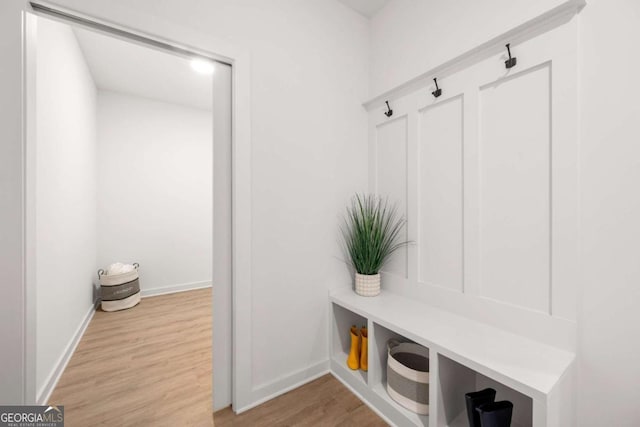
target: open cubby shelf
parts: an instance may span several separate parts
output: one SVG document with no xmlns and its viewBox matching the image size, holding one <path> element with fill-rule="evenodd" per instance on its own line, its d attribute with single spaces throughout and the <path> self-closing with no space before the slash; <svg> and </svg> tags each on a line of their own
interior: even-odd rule
<svg viewBox="0 0 640 427">
<path fill-rule="evenodd" d="M 490 387 L 497 389 L 497 400 L 511 400 L 514 404 L 513 427 L 552 427 L 564 425 L 567 419 L 566 409 L 559 402 L 567 401 L 574 357 L 573 353 L 531 340 L 455 314 L 384 291 L 377 297 L 360 297 L 350 289 L 330 293 L 331 345 L 331 372 L 389 423 L 398 426 L 459 427 L 468 425 L 465 412 L 464 393 Z M 387 341 L 392 338 L 415 342 L 428 348 L 430 356 L 430 415 L 421 416 L 405 409 L 392 400 L 386 390 L 386 373 Z M 349 328 L 354 324 L 358 326 L 367 325 L 369 329 L 369 372 L 353 371 L 346 366 L 350 342 Z"/>
</svg>

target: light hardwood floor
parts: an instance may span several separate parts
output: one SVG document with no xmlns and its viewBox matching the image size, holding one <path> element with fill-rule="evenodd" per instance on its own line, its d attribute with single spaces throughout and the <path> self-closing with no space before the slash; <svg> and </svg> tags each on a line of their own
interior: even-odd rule
<svg viewBox="0 0 640 427">
<path fill-rule="evenodd" d="M 136 426 L 212 426 L 211 401 L 211 288 L 143 299 L 141 304 L 129 310 L 111 313 L 97 311 L 50 399 L 50 404 L 65 405 L 65 426 L 70 427 L 107 426 L 121 427 Z M 229 409 L 216 412 L 214 416 L 216 427 L 271 426 L 385 426 L 384 422 L 338 381 L 329 374 L 237 416 Z"/>
<path fill-rule="evenodd" d="M 139 305 L 129 310 L 108 313 L 98 310 L 87 329 L 50 399 L 50 403 L 65 405 L 65 425 L 69 427 L 108 426 L 212 426 L 211 387 L 211 325 L 212 321 L 211 288 L 143 299 Z"/>
<path fill-rule="evenodd" d="M 384 426 L 388 425 L 336 379 L 332 375 L 328 374 L 312 382 L 278 397 L 240 415 L 234 415 L 230 408 L 219 411 L 214 414 L 215 427 L 286 426 L 364 426 L 369 427 Z"/>
</svg>

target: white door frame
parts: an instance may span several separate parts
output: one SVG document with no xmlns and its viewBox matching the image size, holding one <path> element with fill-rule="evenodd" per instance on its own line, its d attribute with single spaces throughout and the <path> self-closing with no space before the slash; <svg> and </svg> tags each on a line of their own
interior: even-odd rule
<svg viewBox="0 0 640 427">
<path fill-rule="evenodd" d="M 251 377 L 251 164 L 250 77 L 250 57 L 247 51 L 201 33 L 194 32 L 190 29 L 165 22 L 160 30 L 157 23 L 146 24 L 149 20 L 138 20 L 146 23 L 144 28 L 132 23 L 116 23 L 38 0 L 30 3 L 45 7 L 61 13 L 97 23 L 118 31 L 122 31 L 218 61 L 232 65 L 232 248 L 232 403 L 235 411 L 250 405 L 252 392 Z M 23 13 L 22 37 L 25 56 L 22 64 L 24 81 L 28 89 L 23 91 L 23 120 L 25 124 L 22 141 L 23 151 L 35 141 L 35 93 L 33 89 L 35 80 L 35 59 L 31 56 L 36 46 L 35 34 L 27 31 L 34 26 L 26 25 L 34 12 L 30 4 L 25 2 Z M 26 263 L 25 278 L 21 283 L 25 298 L 25 321 L 24 387 L 25 403 L 35 403 L 37 390 L 35 382 L 36 362 L 36 336 L 35 283 L 33 279 L 33 267 Z M 33 223 L 25 209 L 23 221 L 26 226 L 26 241 L 25 262 L 32 256 L 29 248 L 33 248 L 33 233 L 28 230 Z M 27 205 L 32 202 L 32 189 L 23 186 L 23 199 Z M 24 169 L 32 167 L 27 157 L 23 165 Z"/>
</svg>

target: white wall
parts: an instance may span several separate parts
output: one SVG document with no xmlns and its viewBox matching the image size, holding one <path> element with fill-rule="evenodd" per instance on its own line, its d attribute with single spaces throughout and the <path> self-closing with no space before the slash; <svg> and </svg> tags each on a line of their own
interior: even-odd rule
<svg viewBox="0 0 640 427">
<path fill-rule="evenodd" d="M 480 1 L 458 0 L 392 0 L 371 20 L 371 43 L 370 96 L 375 96 L 427 71 L 432 68 L 561 4 L 565 0 L 500 0 Z"/>
<path fill-rule="evenodd" d="M 213 121 L 211 111 L 182 106 L 113 92 L 100 90 L 98 94 L 98 200 L 98 264 L 102 269 L 114 262 L 140 262 L 140 285 L 143 293 L 158 292 L 167 287 L 211 285 L 212 237 L 212 203 Z M 194 74 L 194 78 L 211 78 Z"/>
<path fill-rule="evenodd" d="M 47 386 L 67 347 L 93 306 L 93 282 L 96 268 L 96 88 L 71 27 L 43 19 L 38 22 L 37 108 L 37 141 L 35 149 L 36 155 L 35 181 L 36 195 L 35 213 L 36 217 L 37 349 L 37 387 L 39 393 Z"/>
<path fill-rule="evenodd" d="M 640 253 L 638 243 L 640 239 L 640 143 L 640 131 L 638 127 L 640 88 L 640 61 L 637 55 L 637 42 L 640 38 L 640 3 L 634 0 L 591 0 L 580 15 L 581 61 L 580 72 L 582 121 L 581 130 L 581 209 L 582 261 L 581 270 L 582 296 L 579 315 L 578 426 L 640 426 L 640 398 L 638 353 L 640 349 L 640 311 L 637 306 L 640 299 Z"/>
<path fill-rule="evenodd" d="M 253 50 L 253 137 L 257 189 L 269 191 L 254 200 L 255 235 L 262 238 L 272 217 L 287 211 L 285 202 L 272 213 L 265 212 L 268 200 L 288 199 L 298 181 L 300 188 L 326 189 L 303 195 L 310 208 L 320 210 L 307 221 L 328 235 L 313 230 L 306 235 L 322 243 L 313 245 L 292 236 L 309 228 L 299 217 L 284 215 L 291 223 L 291 231 L 281 225 L 285 220 L 276 220 L 275 234 L 282 232 L 330 267 L 328 274 L 306 277 L 308 266 L 290 245 L 277 245 L 272 254 L 264 252 L 265 244 L 254 247 L 254 292 L 260 305 L 281 309 L 278 300 L 288 286 L 293 297 L 287 301 L 301 304 L 286 325 L 281 318 L 265 322 L 263 313 L 256 320 L 256 334 L 266 335 L 258 347 L 272 371 L 260 373 L 253 384 L 287 375 L 323 355 L 322 345 L 314 345 L 314 336 L 325 329 L 319 320 L 309 328 L 308 320 L 316 318 L 331 276 L 343 277 L 335 261 L 324 255 L 336 249 L 330 233 L 336 209 L 340 209 L 352 186 L 364 185 L 364 163 L 360 158 L 365 142 L 365 119 L 357 104 L 366 97 L 366 21 L 346 12 L 328 15 L 334 8 L 331 2 L 282 2 L 275 6 L 258 1 L 228 2 L 141 2 L 137 6 L 123 0 L 116 2 L 60 0 L 56 3 L 161 35 L 164 23 L 192 27 L 206 36 L 221 37 Z M 638 63 L 633 55 L 638 13 L 635 0 L 591 0 L 581 15 L 582 77 L 582 252 L 583 284 L 579 342 L 580 374 L 579 425 L 633 425 L 637 418 L 637 364 L 632 359 L 637 352 L 639 316 L 633 304 L 637 299 L 638 266 L 634 243 L 638 234 L 637 135 L 635 128 Z M 0 332 L 5 351 L 0 352 L 0 402 L 5 403 L 23 401 L 24 359 L 23 239 L 21 123 L 21 13 L 27 2 L 0 2 L 0 133 L 0 204 L 0 259 L 3 293 L 0 303 Z M 525 19 L 532 9 L 554 7 L 556 1 L 478 2 L 439 2 L 440 9 L 456 4 L 464 19 L 443 19 L 433 10 L 406 9 L 412 6 L 425 9 L 431 2 L 395 1 L 373 20 L 371 94 L 385 90 L 457 54 L 481 40 Z M 394 51 L 396 33 L 401 42 L 420 34 L 433 32 L 437 37 Z M 313 173 L 270 189 L 272 183 L 285 181 L 299 162 Z M 286 360 L 274 364 L 271 359 L 283 355 L 281 344 L 299 343 L 299 347 L 286 346 Z M 269 167 L 282 171 L 282 178 L 266 177 Z M 265 352 L 264 341 L 276 336 L 273 347 Z M 329 177 L 323 185 L 303 186 L 320 180 L 320 175 Z M 272 257 L 281 259 L 272 270 L 267 268 Z M 288 276 L 281 276 L 274 271 L 283 264 Z M 310 308 L 308 316 L 296 314 Z M 428 54 L 425 42 L 435 50 Z M 381 39 L 389 36 L 388 48 Z M 401 20 L 403 10 L 411 16 Z M 254 349 L 254 358 L 262 355 Z"/>
<path fill-rule="evenodd" d="M 640 394 L 635 379 L 640 377 L 636 356 L 639 350 L 640 318 L 637 308 L 639 294 L 640 266 L 636 241 L 640 238 L 640 198 L 637 188 L 640 177 L 637 119 L 640 113 L 634 100 L 640 96 L 640 85 L 637 78 L 640 64 L 633 53 L 639 36 L 640 5 L 634 0 L 590 0 L 580 14 L 579 62 L 580 103 L 580 237 L 581 255 L 579 285 L 577 354 L 578 358 L 577 411 L 579 426 L 632 426 L 640 423 L 640 411 L 637 404 Z M 394 0 L 372 20 L 371 96 L 387 90 L 562 2 L 549 0 L 536 2 L 494 0 L 490 2 L 434 1 L 415 2 L 408 0 Z"/>
<path fill-rule="evenodd" d="M 193 40 L 225 40 L 251 53 L 252 219 L 252 300 L 241 300 L 238 304 L 251 305 L 251 390 L 243 390 L 253 403 L 328 369 L 327 330 L 327 289 L 351 281 L 341 257 L 337 229 L 340 217 L 352 193 L 366 188 L 366 115 L 360 104 L 367 97 L 368 37 L 368 20 L 337 2 L 322 0 L 287 0 L 275 3 L 258 0 L 233 1 L 163 0 L 125 1 L 64 0 L 54 2 L 106 20 L 161 35 L 171 28 Z"/>
</svg>

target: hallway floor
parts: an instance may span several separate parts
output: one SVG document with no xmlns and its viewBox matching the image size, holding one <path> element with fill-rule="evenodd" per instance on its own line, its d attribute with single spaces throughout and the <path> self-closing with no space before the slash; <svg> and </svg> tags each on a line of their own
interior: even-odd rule
<svg viewBox="0 0 640 427">
<path fill-rule="evenodd" d="M 326 427 L 343 426 L 361 426 L 374 427 L 387 425 L 384 421 L 336 379 L 332 375 L 328 374 L 312 382 L 278 397 L 246 412 L 239 415 L 234 415 L 230 408 L 216 412 L 214 416 L 215 427 L 288 426 L 322 426 Z"/>
<path fill-rule="evenodd" d="M 211 405 L 211 288 L 142 299 L 139 305 L 129 310 L 109 313 L 97 310 L 50 399 L 50 404 L 65 405 L 65 425 L 70 427 L 101 426 L 212 426 Z M 387 425 L 353 394 L 331 375 L 326 375 L 312 382 L 239 415 L 234 415 L 230 408 L 219 411 L 214 416 L 216 427 L 273 426 L 380 426 Z"/>
<path fill-rule="evenodd" d="M 101 426 L 211 426 L 211 357 L 212 323 L 211 288 L 201 290 L 144 298 L 138 306 L 128 310 L 109 313 L 97 310 L 50 399 L 51 404 L 65 405 L 65 425 L 70 427 Z"/>
</svg>

